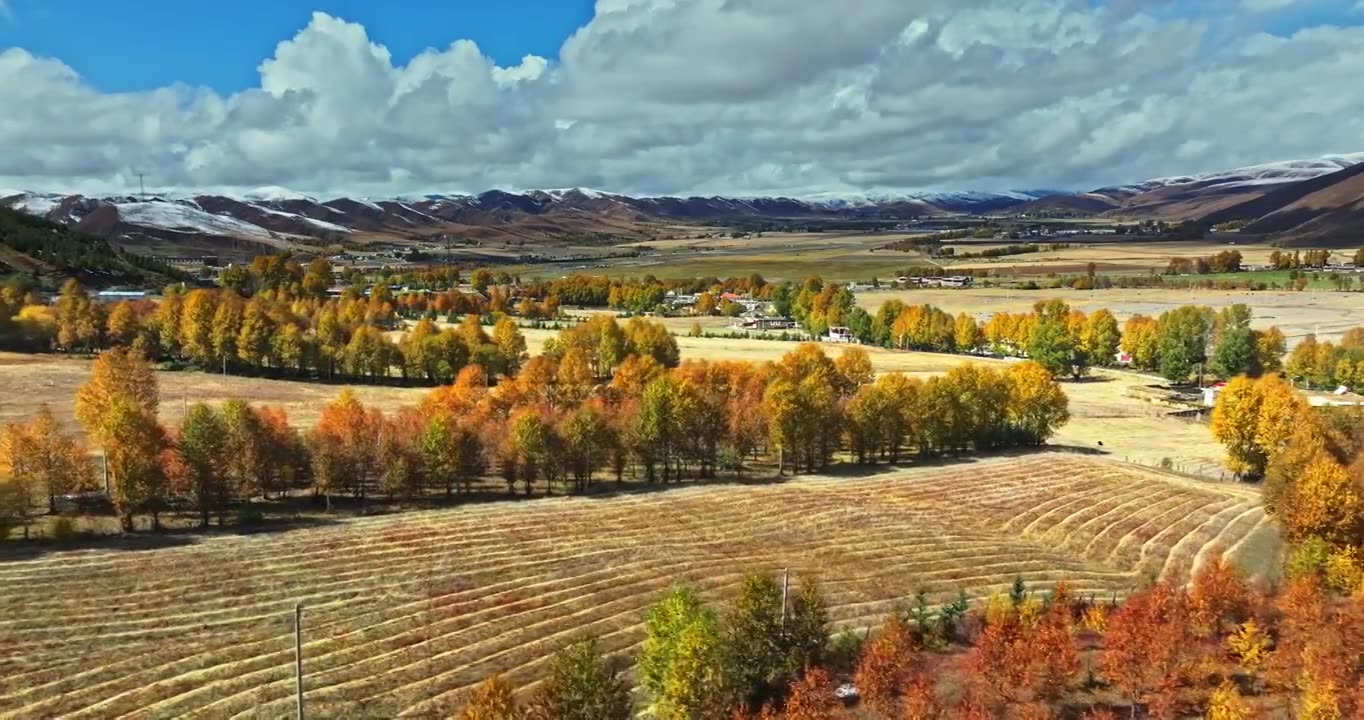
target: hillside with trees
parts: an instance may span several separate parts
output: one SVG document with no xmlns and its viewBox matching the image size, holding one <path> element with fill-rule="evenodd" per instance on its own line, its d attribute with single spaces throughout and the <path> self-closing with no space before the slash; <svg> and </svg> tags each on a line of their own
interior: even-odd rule
<svg viewBox="0 0 1364 720">
<path fill-rule="evenodd" d="M 0 278 L 10 275 L 26 276 L 44 285 L 56 288 L 64 278 L 76 278 L 91 286 L 130 285 L 140 287 L 156 287 L 188 279 L 182 273 L 150 259 L 116 249 L 105 240 L 80 234 L 62 225 L 5 207 L 0 207 Z"/>
</svg>

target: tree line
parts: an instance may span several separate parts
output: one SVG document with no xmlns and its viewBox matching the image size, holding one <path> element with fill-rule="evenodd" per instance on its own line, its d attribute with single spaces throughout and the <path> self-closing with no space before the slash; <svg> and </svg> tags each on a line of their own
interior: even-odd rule
<svg viewBox="0 0 1364 720">
<path fill-rule="evenodd" d="M 205 525 L 231 510 L 251 516 L 256 500 L 303 490 L 329 506 L 333 497 L 455 498 L 500 480 L 509 494 L 586 492 L 603 479 L 666 484 L 775 465 L 776 473 L 825 471 L 842 451 L 857 463 L 868 464 L 1042 444 L 1068 417 L 1067 398 L 1043 367 L 1024 362 L 1001 371 L 968 363 L 927 381 L 892 372 L 876 378 L 865 350 L 852 347 L 833 360 L 818 345 L 802 344 L 774 363 L 692 361 L 680 364 L 674 339 L 658 324 L 602 316 L 562 332 L 512 377 L 469 364 L 415 407 L 384 413 L 345 390 L 304 433 L 291 427 L 283 411 L 237 403 L 191 406 L 179 428 L 166 428 L 157 418 L 158 392 L 154 372 L 138 352 L 119 348 L 103 351 L 76 399 L 76 413 L 87 439 L 107 457 L 110 501 L 127 530 L 136 514 L 149 514 L 155 527 L 165 509 L 193 510 Z M 11 468 L 10 521 L 25 522 L 34 500 L 92 488 L 87 452 L 44 413 L 30 422 L 11 425 L 0 456 Z"/>
<path fill-rule="evenodd" d="M 461 716 L 464 720 L 624 720 L 638 713 L 667 720 L 830 720 L 847 717 L 926 720 L 1081 717 L 1090 720 L 1114 720 L 1118 717 L 1180 718 L 1196 715 L 1221 720 L 1243 720 L 1285 711 L 1295 718 L 1351 718 L 1364 709 L 1364 685 L 1358 660 L 1364 653 L 1364 594 L 1343 595 L 1323 586 L 1316 577 L 1300 574 L 1276 589 L 1246 582 L 1231 563 L 1215 553 L 1186 583 L 1167 580 L 1136 591 L 1122 601 L 1079 596 L 1065 582 L 1040 595 L 1017 578 L 1012 588 L 972 605 L 963 592 L 948 602 L 930 606 L 924 589 L 899 605 L 874 632 L 831 633 L 828 604 L 818 583 L 807 576 L 786 600 L 777 579 L 765 571 L 748 574 L 732 599 L 718 606 L 707 604 L 693 587 L 681 584 L 665 593 L 644 614 L 645 637 L 634 657 L 638 695 L 631 696 L 623 673 L 624 657 L 604 652 L 599 641 L 590 636 L 568 644 L 551 659 L 547 677 L 522 705 L 507 681 L 496 674 L 474 689 Z"/>
<path fill-rule="evenodd" d="M 1265 508 L 1276 518 L 1290 547 L 1289 566 L 1300 571 L 1319 573 L 1333 586 L 1353 589 L 1364 576 L 1364 435 L 1364 410 L 1346 407 L 1313 407 L 1301 393 L 1276 373 L 1257 378 L 1239 376 L 1228 383 L 1220 394 L 1212 412 L 1212 432 L 1228 451 L 1227 467 L 1246 479 L 1263 481 Z"/>
</svg>

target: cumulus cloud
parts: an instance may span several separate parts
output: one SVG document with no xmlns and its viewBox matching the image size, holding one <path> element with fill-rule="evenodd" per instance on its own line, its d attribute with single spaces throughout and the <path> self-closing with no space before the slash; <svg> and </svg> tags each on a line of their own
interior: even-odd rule
<svg viewBox="0 0 1364 720">
<path fill-rule="evenodd" d="M 127 191 L 142 171 L 160 187 L 231 190 L 270 185 L 320 193 L 392 194 L 579 185 L 632 193 L 813 194 L 867 189 L 1085 187 L 1276 160 L 1364 150 L 1364 88 L 1355 79 L 1364 62 L 1364 28 L 1323 25 L 1285 36 L 1251 31 L 1250 16 L 1204 21 L 1170 14 L 1162 0 L 1116 0 L 1104 6 L 1085 0 L 913 0 L 831 3 L 820 0 L 597 0 L 594 18 L 566 40 L 556 58 L 529 57 L 501 68 L 472 41 L 459 39 L 400 63 L 360 25 L 320 13 L 258 65 L 258 86 L 229 96 L 181 85 L 134 93 L 100 93 L 58 59 L 38 57 L 18 47 L 0 52 L 0 146 L 0 186 L 87 192 Z M 1242 0 L 1266 10 L 1277 0 Z"/>
</svg>

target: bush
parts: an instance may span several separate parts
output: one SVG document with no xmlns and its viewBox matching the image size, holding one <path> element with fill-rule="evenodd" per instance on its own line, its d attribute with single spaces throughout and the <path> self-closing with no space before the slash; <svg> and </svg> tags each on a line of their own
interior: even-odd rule
<svg viewBox="0 0 1364 720">
<path fill-rule="evenodd" d="M 1319 576 L 1324 572 L 1331 553 L 1329 545 L 1322 539 L 1317 537 L 1310 537 L 1292 547 L 1285 568 L 1286 577 L 1293 578 L 1311 575 Z"/>
<path fill-rule="evenodd" d="M 850 676 L 855 672 L 865 641 L 865 636 L 851 630 L 846 630 L 832 638 L 829 649 L 828 658 L 830 668 L 841 675 Z"/>
</svg>

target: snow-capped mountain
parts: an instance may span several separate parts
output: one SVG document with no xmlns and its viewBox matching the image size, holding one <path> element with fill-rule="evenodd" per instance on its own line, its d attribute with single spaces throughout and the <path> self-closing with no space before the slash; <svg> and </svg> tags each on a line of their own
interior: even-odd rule
<svg viewBox="0 0 1364 720">
<path fill-rule="evenodd" d="M 1256 165 L 1223 171 L 1160 178 L 1077 193 L 1031 190 L 1008 192 L 947 191 L 826 193 L 803 197 L 633 197 L 584 187 L 521 191 L 491 190 L 476 195 L 435 193 L 387 198 L 361 197 L 321 198 L 282 187 L 261 187 L 235 194 L 159 194 L 153 197 L 92 197 L 16 191 L 0 193 L 0 205 L 35 215 L 139 249 L 175 255 L 178 248 L 201 253 L 220 251 L 245 256 L 282 247 L 314 249 L 346 242 L 440 240 L 446 242 L 487 243 L 516 248 L 573 237 L 603 235 L 623 241 L 646 237 L 642 226 L 664 222 L 721 225 L 765 220 L 784 224 L 831 220 L 900 221 L 974 214 L 1063 212 L 1084 215 L 1106 214 L 1127 217 L 1201 218 L 1236 207 L 1281 189 L 1337 173 L 1364 160 L 1364 153 Z"/>
</svg>

